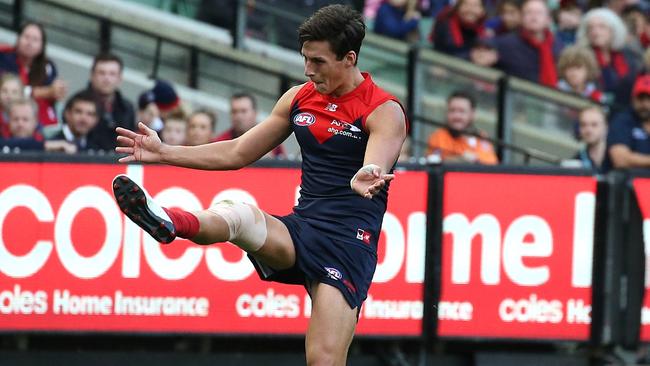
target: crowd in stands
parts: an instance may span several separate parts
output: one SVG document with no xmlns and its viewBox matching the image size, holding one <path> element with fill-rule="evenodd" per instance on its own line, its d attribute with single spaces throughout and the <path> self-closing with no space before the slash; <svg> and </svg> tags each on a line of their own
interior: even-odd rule
<svg viewBox="0 0 650 366">
<path fill-rule="evenodd" d="M 576 127 L 576 138 L 583 142 L 584 147 L 576 157 L 585 167 L 601 172 L 614 168 L 650 168 L 650 100 L 650 75 L 650 21 L 650 2 L 639 0 L 562 0 L 558 1 L 536 0 L 380 0 L 366 2 L 365 16 L 371 19 L 376 33 L 402 40 L 428 44 L 435 50 L 486 67 L 496 68 L 507 74 L 589 99 L 601 107 L 590 107 L 580 112 Z M 478 159 L 477 148 L 483 145 L 472 124 L 468 124 L 469 134 L 459 132 L 454 120 L 456 94 L 452 94 L 447 104 L 447 127 L 430 135 L 428 152 L 438 154 L 445 160 L 492 163 L 492 159 L 486 160 Z M 418 24 L 425 17 L 429 17 L 433 26 L 427 35 Z"/>
<path fill-rule="evenodd" d="M 29 151 L 51 151 L 72 154 L 86 153 L 101 154 L 112 154 L 116 146 L 116 127 L 135 130 L 139 121 L 157 132 L 164 143 L 175 145 L 196 145 L 238 137 L 257 124 L 257 105 L 254 95 L 246 93 L 236 93 L 231 100 L 231 112 L 232 128 L 217 137 L 217 114 L 204 108 L 187 113 L 188 107 L 182 103 L 173 85 L 165 80 L 157 80 L 151 89 L 143 91 L 137 101 L 137 109 L 120 91 L 124 66 L 120 57 L 109 53 L 95 55 L 86 87 L 70 95 L 67 84 L 58 74 L 55 63 L 46 56 L 46 35 L 42 25 L 31 22 L 25 24 L 19 31 L 15 45 L 0 46 L 0 150 L 5 153 Z M 268 156 L 275 157 L 285 157 L 284 150 L 280 147 Z M 60 121 L 55 107 L 59 101 L 63 107 Z"/>
<path fill-rule="evenodd" d="M 613 168 L 650 167 L 650 2 L 639 0 L 369 0 L 365 1 L 340 1 L 361 9 L 376 33 L 409 42 L 428 43 L 432 49 L 486 67 L 492 67 L 514 76 L 551 88 L 586 98 L 598 105 L 581 111 L 576 121 L 575 136 L 585 147 L 574 157 L 586 167 L 602 173 Z M 87 88 L 71 93 L 55 65 L 46 55 L 46 33 L 38 23 L 26 23 L 20 30 L 15 45 L 0 47 L 0 145 L 4 151 L 25 150 L 61 151 L 67 153 L 113 151 L 116 141 L 115 127 L 137 129 L 136 120 L 157 131 L 165 143 L 192 145 L 236 138 L 257 123 L 257 104 L 253 94 L 235 93 L 230 100 L 230 128 L 217 137 L 217 115 L 211 111 L 202 109 L 189 112 L 181 102 L 172 84 L 158 79 L 152 88 L 143 92 L 137 100 L 137 109 L 120 92 L 124 65 L 119 57 L 111 54 L 98 54 L 94 59 Z M 447 102 L 446 126 L 429 136 L 427 153 L 448 161 L 487 164 L 499 163 L 488 135 L 474 126 L 475 96 L 458 90 L 449 96 Z M 296 1 L 294 10 L 308 13 L 330 1 Z M 201 13 L 205 20 L 230 29 L 234 29 L 233 17 L 213 17 L 207 12 Z M 432 28 L 423 33 L 419 22 L 430 17 Z M 268 155 L 274 157 L 285 156 L 284 148 L 280 147 Z M 206 10 L 221 1 L 207 0 L 201 3 Z M 402 159 L 409 155 L 410 141 L 406 142 Z M 56 112 L 57 102 L 64 106 L 60 118 Z"/>
</svg>

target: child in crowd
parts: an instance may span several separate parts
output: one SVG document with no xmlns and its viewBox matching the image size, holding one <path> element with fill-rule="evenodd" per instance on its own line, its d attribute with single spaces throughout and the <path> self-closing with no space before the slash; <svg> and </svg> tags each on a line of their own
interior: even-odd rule
<svg viewBox="0 0 650 366">
<path fill-rule="evenodd" d="M 498 4 L 498 15 L 490 19 L 486 22 L 486 26 L 492 35 L 496 36 L 501 35 L 515 31 L 518 29 L 521 23 L 521 11 L 519 5 L 519 0 L 501 0 Z"/>
<path fill-rule="evenodd" d="M 9 138 L 9 118 L 8 114 L 11 103 L 23 97 L 24 93 L 24 86 L 18 77 L 13 74 L 5 73 L 0 80 L 0 137 L 5 138 Z"/>
<path fill-rule="evenodd" d="M 167 117 L 164 122 L 164 126 L 161 132 L 161 140 L 165 143 L 169 145 L 183 145 L 186 139 L 187 123 L 185 116 L 181 113 L 175 113 Z"/>
<path fill-rule="evenodd" d="M 579 46 L 572 46 L 564 49 L 561 54 L 557 66 L 559 78 L 557 86 L 559 90 L 577 94 L 597 102 L 602 103 L 606 102 L 605 96 L 599 88 L 596 82 L 599 78 L 600 72 L 597 61 L 592 53 L 587 48 Z"/>
</svg>

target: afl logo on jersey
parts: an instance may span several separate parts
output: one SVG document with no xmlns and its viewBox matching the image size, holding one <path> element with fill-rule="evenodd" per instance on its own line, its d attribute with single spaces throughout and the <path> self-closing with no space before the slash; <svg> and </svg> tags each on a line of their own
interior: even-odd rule
<svg viewBox="0 0 650 366">
<path fill-rule="evenodd" d="M 293 117 L 293 123 L 299 126 L 309 126 L 316 122 L 315 121 L 315 116 L 310 113 L 303 112 L 298 114 Z"/>
</svg>

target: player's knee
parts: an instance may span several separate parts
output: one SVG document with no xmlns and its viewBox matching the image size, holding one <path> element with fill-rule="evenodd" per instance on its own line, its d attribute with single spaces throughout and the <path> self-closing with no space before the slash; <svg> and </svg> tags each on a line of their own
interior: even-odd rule
<svg viewBox="0 0 650 366">
<path fill-rule="evenodd" d="M 338 360 L 342 357 L 336 354 L 336 350 L 323 347 L 312 347 L 309 349 L 307 349 L 306 356 L 306 362 L 308 366 L 333 366 L 338 364 Z"/>
<path fill-rule="evenodd" d="M 229 230 L 229 240 L 247 252 L 256 252 L 264 245 L 267 235 L 266 221 L 263 212 L 256 207 L 244 203 L 224 200 L 217 203 L 208 209 L 211 213 L 221 216 L 227 223 Z"/>
<path fill-rule="evenodd" d="M 308 344 L 306 348 L 306 360 L 308 365 L 313 366 L 324 366 L 337 365 L 346 359 L 347 348 L 342 348 L 340 342 L 337 342 L 337 339 L 324 337 L 317 341 L 313 341 Z"/>
</svg>

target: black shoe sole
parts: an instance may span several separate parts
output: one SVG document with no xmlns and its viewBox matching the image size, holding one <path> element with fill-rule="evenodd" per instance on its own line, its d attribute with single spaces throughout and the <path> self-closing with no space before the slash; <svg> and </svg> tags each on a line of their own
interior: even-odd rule
<svg viewBox="0 0 650 366">
<path fill-rule="evenodd" d="M 125 175 L 119 175 L 113 181 L 112 187 L 115 198 L 121 211 L 130 219 L 156 240 L 161 243 L 170 243 L 176 238 L 175 229 L 172 222 L 160 217 L 151 211 L 148 205 L 147 198 L 143 189 Z"/>
</svg>

